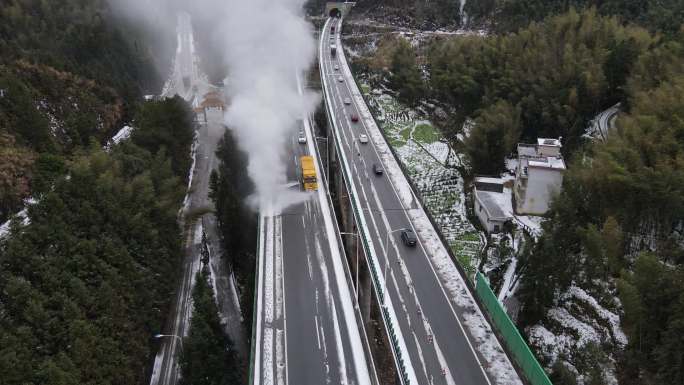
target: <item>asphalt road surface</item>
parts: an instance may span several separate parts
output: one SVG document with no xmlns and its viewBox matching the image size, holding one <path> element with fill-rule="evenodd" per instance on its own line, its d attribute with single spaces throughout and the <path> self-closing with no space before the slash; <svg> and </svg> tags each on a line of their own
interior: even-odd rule
<svg viewBox="0 0 684 385">
<path fill-rule="evenodd" d="M 259 275 L 256 322 L 256 347 L 253 377 L 253 384 L 371 384 L 368 362 L 362 347 L 362 336 L 357 327 L 352 288 L 345 277 L 341 257 L 334 249 L 338 247 L 337 239 L 330 239 L 328 229 L 332 223 L 329 208 L 321 207 L 319 192 L 300 192 L 299 175 L 299 157 L 310 153 L 313 137 L 309 129 L 307 143 L 303 144 L 297 142 L 297 127 L 287 143 L 287 154 L 283 160 L 288 165 L 283 187 L 286 191 L 282 194 L 295 203 L 285 206 L 277 202 L 272 209 L 262 208 L 261 218 Z M 319 188 L 324 188 L 319 171 Z"/>
<path fill-rule="evenodd" d="M 340 40 L 337 34 L 331 39 L 330 25 L 334 23 L 338 34 L 341 26 L 338 19 L 329 19 L 321 36 L 321 63 L 328 88 L 328 94 L 334 110 L 333 116 L 340 131 L 336 133 L 340 140 L 361 202 L 362 212 L 370 232 L 367 236 L 372 242 L 382 270 L 387 270 L 387 297 L 395 311 L 412 368 L 418 384 L 440 384 L 483 385 L 495 383 L 484 370 L 484 360 L 473 348 L 473 338 L 462 325 L 464 311 L 471 311 L 460 308 L 448 297 L 420 238 L 416 247 L 405 246 L 401 240 L 399 231 L 388 233 L 399 229 L 413 227 L 407 211 L 417 209 L 415 204 L 404 208 L 397 189 L 386 175 L 378 176 L 372 170 L 372 164 L 383 165 L 363 117 L 357 122 L 351 122 L 351 115 L 361 115 L 348 83 L 354 80 L 343 76 L 343 64 L 339 60 Z M 359 138 L 363 134 L 371 138 L 367 144 L 360 143 Z M 337 47 L 338 55 L 332 56 L 330 46 L 333 42 Z M 345 99 L 351 99 L 351 105 L 344 104 Z"/>
</svg>

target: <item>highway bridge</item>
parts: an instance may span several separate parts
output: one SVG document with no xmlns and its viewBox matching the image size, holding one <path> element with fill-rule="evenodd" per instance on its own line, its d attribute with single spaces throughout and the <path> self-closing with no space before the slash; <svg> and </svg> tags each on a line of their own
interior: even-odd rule
<svg viewBox="0 0 684 385">
<path fill-rule="evenodd" d="M 374 289 L 382 310 L 384 324 L 388 333 L 401 384 L 457 384 L 462 385 L 517 384 L 521 382 L 465 283 L 465 278 L 457 270 L 415 195 L 372 117 L 355 82 L 345 58 L 340 37 L 342 22 L 339 18 L 328 18 L 320 35 L 319 61 L 326 105 L 342 176 L 351 200 L 352 213 L 361 234 Z M 401 229 L 412 229 L 418 236 L 418 243 L 414 248 L 403 244 L 399 236 Z M 387 171 L 382 177 L 372 172 L 373 164 Z M 337 46 L 334 54 L 331 44 Z M 331 34 L 332 26 L 336 32 Z"/>
<path fill-rule="evenodd" d="M 299 129 L 306 134 L 306 143 L 298 143 L 298 135 L 293 134 L 287 145 L 288 149 L 284 163 L 288 164 L 287 172 L 282 181 L 283 191 L 278 200 L 261 208 L 257 271 L 256 309 L 253 330 L 252 385 L 289 384 L 378 384 L 359 311 L 354 301 L 352 284 L 341 244 L 340 233 L 332 211 L 332 207 L 315 144 L 316 138 L 309 122 L 309 117 L 302 116 Z M 302 193 L 298 182 L 299 157 L 303 155 L 313 155 L 319 177 L 318 191 Z M 296 81 L 301 94 L 301 80 L 297 74 L 291 80 Z"/>
<path fill-rule="evenodd" d="M 341 19 L 327 19 L 320 36 L 319 58 L 324 98 L 330 125 L 329 145 L 337 166 L 335 178 L 342 181 L 350 203 L 354 231 L 361 240 L 362 252 L 372 284 L 372 294 L 382 319 L 398 374 L 397 382 L 404 384 L 521 384 L 520 380 L 465 283 L 465 279 L 456 269 L 368 110 L 346 62 L 340 38 Z M 320 161 L 310 117 L 303 115 L 289 142 L 283 163 L 289 165 L 281 182 L 283 190 L 278 199 L 263 206 L 260 215 L 255 306 L 250 367 L 251 384 L 380 384 L 364 325 L 370 320 L 362 317 L 341 237 L 345 230 L 339 228 L 329 192 L 326 173 Z M 197 68 L 190 21 L 184 17 L 179 20 L 179 45 L 174 72 L 164 94 L 180 93 L 197 108 L 200 95 L 204 93 L 205 78 Z M 168 335 L 184 336 L 187 330 L 193 274 L 198 268 L 201 226 L 197 224 L 188 233 L 188 254 Z M 178 377 L 176 360 L 181 338 L 165 338 L 155 362 L 151 384 L 176 384 Z M 197 149 L 196 175 L 207 176 L 214 166 L 215 127 L 222 128 L 221 116 L 208 115 L 200 133 L 200 143 L 214 143 Z M 319 191 L 306 193 L 299 192 L 299 158 L 302 154 L 314 156 L 319 182 Z M 405 246 L 398 237 L 402 229 L 411 229 L 419 236 L 416 247 Z M 200 188 L 195 196 L 188 197 L 191 208 L 206 204 L 206 188 Z M 299 128 L 306 134 L 306 143 L 299 143 L 295 133 Z M 302 82 L 297 73 L 290 80 L 301 90 Z M 383 168 L 386 174 L 378 176 L 372 170 L 373 164 Z M 204 187 L 207 178 L 198 177 L 192 185 Z M 217 297 L 233 298 L 218 287 Z M 337 45 L 336 56 L 331 55 L 330 42 Z M 330 28 L 334 23 L 338 32 L 331 39 Z M 370 139 L 361 144 L 361 134 Z M 352 123 L 352 114 L 360 118 Z"/>
</svg>

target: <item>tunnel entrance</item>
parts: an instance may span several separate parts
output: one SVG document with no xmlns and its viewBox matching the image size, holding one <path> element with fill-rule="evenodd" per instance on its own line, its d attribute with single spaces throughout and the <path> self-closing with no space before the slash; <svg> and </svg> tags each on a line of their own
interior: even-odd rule
<svg viewBox="0 0 684 385">
<path fill-rule="evenodd" d="M 336 18 L 340 18 L 342 15 L 342 13 L 339 8 L 332 8 L 329 13 L 329 17 Z"/>
</svg>

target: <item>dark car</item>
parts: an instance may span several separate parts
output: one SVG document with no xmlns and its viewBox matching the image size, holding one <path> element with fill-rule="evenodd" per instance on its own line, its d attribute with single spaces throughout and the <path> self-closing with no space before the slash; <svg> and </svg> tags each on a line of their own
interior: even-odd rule
<svg viewBox="0 0 684 385">
<path fill-rule="evenodd" d="M 404 244 L 408 246 L 415 246 L 417 242 L 417 238 L 413 230 L 409 229 L 403 229 L 401 233 L 401 238 Z"/>
<path fill-rule="evenodd" d="M 354 122 L 358 122 L 359 120 L 359 119 L 358 115 L 354 114 L 352 114 L 351 117 L 351 121 Z"/>
<path fill-rule="evenodd" d="M 372 166 L 372 168 L 373 172 L 377 175 L 383 175 L 384 170 L 383 169 L 379 164 L 375 163 Z"/>
</svg>

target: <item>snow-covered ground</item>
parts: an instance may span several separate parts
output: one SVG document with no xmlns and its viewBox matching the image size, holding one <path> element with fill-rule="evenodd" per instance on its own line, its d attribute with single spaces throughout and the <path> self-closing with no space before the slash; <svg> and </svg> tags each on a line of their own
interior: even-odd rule
<svg viewBox="0 0 684 385">
<path fill-rule="evenodd" d="M 113 146 L 121 142 L 130 138 L 131 134 L 134 129 L 131 125 L 126 125 L 120 129 L 108 142 L 105 146 L 104 145 L 105 150 L 109 150 Z"/>
<path fill-rule="evenodd" d="M 455 167 L 460 165 L 458 154 L 445 142 L 437 129 L 416 110 L 405 107 L 389 95 L 378 89 L 371 91 L 368 85 L 360 82 L 362 91 L 381 127 L 412 181 L 422 199 L 425 206 L 437 223 L 443 235 L 454 253 L 459 259 L 463 267 L 471 274 L 475 272 L 479 263 L 477 256 L 482 246 L 481 238 L 477 231 L 467 218 L 463 180 Z"/>
<path fill-rule="evenodd" d="M 121 129 L 112 137 L 111 141 L 113 144 L 117 144 L 123 140 L 125 140 L 129 138 L 134 128 L 128 125 L 126 125 Z"/>
<path fill-rule="evenodd" d="M 20 225 L 25 226 L 30 223 L 30 219 L 28 215 L 28 209 L 29 205 L 37 204 L 37 199 L 29 198 L 24 201 L 24 208 L 5 222 L 0 225 L 0 241 L 4 238 L 10 233 L 11 229 L 11 225 L 13 220 L 17 220 Z"/>
<path fill-rule="evenodd" d="M 609 385 L 617 384 L 615 373 L 615 362 L 609 352 L 616 348 L 621 350 L 627 343 L 627 338 L 620 326 L 620 310 L 621 306 L 617 298 L 611 298 L 610 309 L 604 304 L 600 304 L 594 297 L 578 286 L 572 285 L 558 297 L 557 305 L 549 310 L 545 321 L 541 323 L 528 328 L 529 342 L 546 361 L 548 368 L 559 360 L 565 365 L 578 373 L 578 383 L 584 383 L 584 378 L 579 373 L 587 373 L 586 360 L 594 358 L 593 364 L 598 364 L 601 368 L 604 383 Z M 592 348 L 601 350 L 597 357 L 589 355 Z"/>
</svg>

